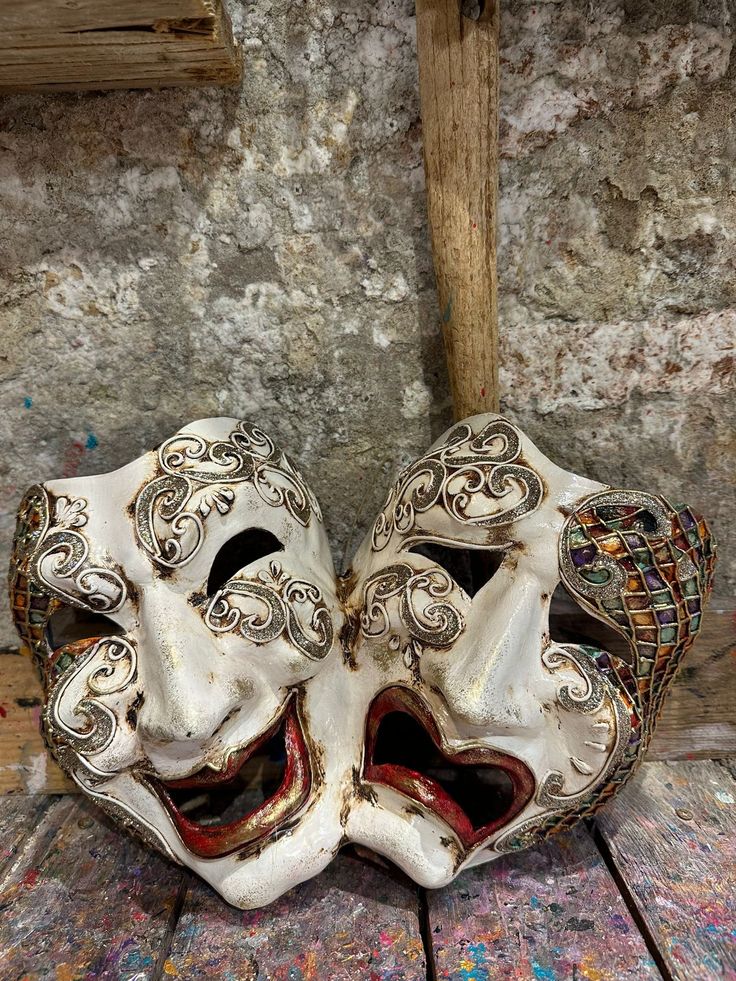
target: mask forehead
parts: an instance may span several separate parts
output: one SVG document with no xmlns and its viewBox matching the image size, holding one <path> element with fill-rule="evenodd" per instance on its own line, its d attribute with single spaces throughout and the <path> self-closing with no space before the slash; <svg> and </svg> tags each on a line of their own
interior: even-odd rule
<svg viewBox="0 0 736 981">
<path fill-rule="evenodd" d="M 155 475 L 137 491 L 132 507 L 136 538 L 152 563 L 161 568 L 179 570 L 196 561 L 201 550 L 210 554 L 226 541 L 233 528 L 246 527 L 250 524 L 272 531 L 284 546 L 306 546 L 308 552 L 328 552 L 319 505 L 304 479 L 288 457 L 269 436 L 252 424 L 232 419 L 210 419 L 191 424 L 162 444 L 157 453 Z"/>
<path fill-rule="evenodd" d="M 549 461 L 517 428 L 501 417 L 483 415 L 469 418 L 444 434 L 423 457 L 403 470 L 390 492 L 367 540 L 359 552 L 358 562 L 368 560 L 367 554 L 409 548 L 425 540 L 474 548 L 503 547 L 513 543 L 511 529 L 516 523 L 542 513 L 551 506 L 558 508 L 569 505 L 600 486 L 562 470 Z M 531 529 L 530 521 L 526 520 L 523 527 Z"/>
</svg>

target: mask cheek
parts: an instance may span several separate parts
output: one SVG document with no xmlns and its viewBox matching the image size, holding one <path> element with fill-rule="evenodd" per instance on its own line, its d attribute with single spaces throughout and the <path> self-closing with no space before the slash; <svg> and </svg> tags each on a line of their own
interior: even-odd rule
<svg viewBox="0 0 736 981">
<path fill-rule="evenodd" d="M 132 642 L 120 635 L 63 647 L 56 656 L 58 674 L 51 687 L 44 715 L 45 730 L 62 766 L 73 773 L 82 768 L 95 780 L 103 780 L 131 766 L 141 756 L 136 732 L 137 715 L 143 695 L 138 689 L 137 650 Z"/>
</svg>

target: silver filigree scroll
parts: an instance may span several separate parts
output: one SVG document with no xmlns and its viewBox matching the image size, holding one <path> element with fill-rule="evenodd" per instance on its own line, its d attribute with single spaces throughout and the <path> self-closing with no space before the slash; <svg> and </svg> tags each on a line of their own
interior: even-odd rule
<svg viewBox="0 0 736 981">
<path fill-rule="evenodd" d="M 123 637 L 108 637 L 95 642 L 84 655 L 73 660 L 52 690 L 46 709 L 46 718 L 49 731 L 54 742 L 60 742 L 83 756 L 97 755 L 107 749 L 113 740 L 117 724 L 115 714 L 99 699 L 124 690 L 136 678 L 137 660 L 135 647 Z M 69 689 L 79 684 L 85 692 L 79 699 L 72 713 L 81 720 L 80 726 L 73 726 L 64 721 L 60 709 Z M 92 668 L 84 679 L 83 676 L 88 667 Z"/>
<path fill-rule="evenodd" d="M 543 485 L 539 476 L 530 468 L 519 462 L 520 438 L 516 429 L 503 419 L 494 419 L 476 435 L 468 422 L 457 426 L 441 446 L 405 469 L 390 492 L 373 528 L 371 545 L 376 552 L 384 549 L 395 532 L 405 538 L 404 547 L 427 538 L 437 538 L 415 530 L 417 516 L 438 505 L 462 525 L 486 528 L 509 524 L 534 511 L 542 499 Z"/>
<path fill-rule="evenodd" d="M 397 563 L 382 570 L 366 581 L 360 624 L 363 635 L 372 638 L 380 638 L 391 634 L 391 628 L 397 623 L 388 610 L 388 602 L 395 599 L 398 604 L 398 618 L 408 634 L 410 652 L 405 651 L 405 659 L 412 659 L 408 656 L 421 654 L 424 645 L 437 649 L 450 647 L 464 630 L 464 618 L 451 603 L 438 601 L 450 595 L 454 588 L 454 582 L 443 569 L 436 567 L 418 571 L 405 563 Z M 390 645 L 397 649 L 401 645 L 402 637 L 393 634 L 390 638 Z M 422 604 L 418 599 L 424 595 L 428 601 Z"/>
<path fill-rule="evenodd" d="M 87 502 L 81 498 L 58 497 L 55 502 L 52 522 L 42 535 L 30 561 L 30 574 L 39 587 L 74 606 L 93 610 L 102 613 L 116 612 L 125 602 L 127 592 L 125 582 L 118 572 L 92 564 L 89 560 L 89 544 L 79 529 L 87 523 Z"/>
<path fill-rule="evenodd" d="M 158 452 L 159 465 L 163 473 L 145 485 L 135 500 L 135 528 L 140 542 L 155 562 L 169 568 L 178 568 L 192 560 L 201 547 L 204 533 L 203 521 L 214 511 L 225 514 L 230 510 L 235 496 L 230 484 L 250 482 L 264 502 L 273 507 L 284 507 L 305 528 L 314 514 L 318 521 L 322 520 L 319 505 L 299 472 L 282 450 L 261 429 L 241 421 L 226 440 L 210 441 L 192 433 L 179 434 L 164 442 Z"/>
<path fill-rule="evenodd" d="M 235 578 L 228 581 L 212 598 L 205 614 L 205 624 L 218 634 L 237 630 L 245 639 L 257 644 L 266 644 L 285 634 L 299 652 L 314 660 L 320 660 L 326 656 L 332 645 L 334 633 L 330 612 L 324 603 L 321 590 L 314 584 L 290 577 L 277 562 L 270 562 L 269 572 L 259 571 L 257 580 Z M 307 622 L 307 626 L 302 626 L 298 611 L 304 610 Z M 246 609 L 239 606 L 238 600 Z"/>
</svg>

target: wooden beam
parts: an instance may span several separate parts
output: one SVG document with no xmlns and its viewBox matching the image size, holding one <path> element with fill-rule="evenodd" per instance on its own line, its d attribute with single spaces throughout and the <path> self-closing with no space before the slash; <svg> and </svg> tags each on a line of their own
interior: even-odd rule
<svg viewBox="0 0 736 981">
<path fill-rule="evenodd" d="M 46 91 L 154 87 L 181 85 L 233 85 L 242 74 L 242 62 L 221 0 L 133 0 L 79 0 L 72 7 L 64 0 L 23 0 L 0 8 L 0 91 Z"/>
<path fill-rule="evenodd" d="M 471 3 L 458 0 L 416 0 L 419 78 L 428 209 L 441 320 L 456 418 L 460 419 L 476 413 L 499 410 L 496 243 L 498 176 L 498 3 L 492 0 Z"/>
</svg>

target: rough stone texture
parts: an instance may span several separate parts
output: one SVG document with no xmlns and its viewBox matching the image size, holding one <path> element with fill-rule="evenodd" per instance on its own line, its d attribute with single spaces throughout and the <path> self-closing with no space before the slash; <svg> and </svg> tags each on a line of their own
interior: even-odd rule
<svg viewBox="0 0 736 981">
<path fill-rule="evenodd" d="M 222 414 L 250 417 L 276 433 L 310 476 L 326 512 L 338 565 L 343 567 L 380 504 L 393 472 L 440 433 L 452 418 L 436 317 L 423 188 L 411 1 L 262 0 L 229 5 L 245 52 L 246 76 L 240 91 L 207 90 L 12 97 L 0 101 L 0 425 L 4 436 L 2 545 L 9 544 L 16 502 L 28 482 L 53 476 L 92 473 L 119 466 L 194 418 Z M 731 597 L 736 563 L 728 527 L 734 506 L 734 344 L 736 333 L 735 75 L 731 49 L 736 3 L 713 0 L 530 3 L 506 0 L 503 12 L 500 272 L 503 406 L 557 462 L 604 481 L 680 496 L 709 513 L 723 542 L 719 594 Z M 16 642 L 4 618 L 0 645 Z"/>
</svg>

